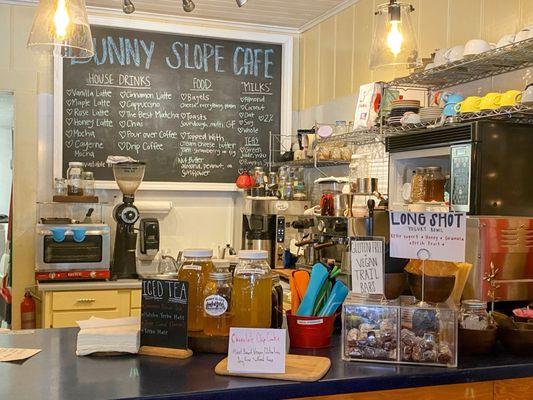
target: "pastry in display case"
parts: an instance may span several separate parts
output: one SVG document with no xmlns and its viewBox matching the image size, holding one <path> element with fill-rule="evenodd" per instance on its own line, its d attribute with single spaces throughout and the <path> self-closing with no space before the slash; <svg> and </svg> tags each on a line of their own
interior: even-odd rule
<svg viewBox="0 0 533 400">
<path fill-rule="evenodd" d="M 387 300 L 381 295 L 374 295 L 364 296 L 351 294 L 344 303 L 342 318 L 343 327 L 342 342 L 342 358 L 346 361 L 364 361 L 402 363 L 453 367 L 457 367 L 457 343 L 458 313 L 456 309 L 444 303 L 435 304 L 421 303 L 411 296 L 402 296 L 396 300 Z"/>
</svg>

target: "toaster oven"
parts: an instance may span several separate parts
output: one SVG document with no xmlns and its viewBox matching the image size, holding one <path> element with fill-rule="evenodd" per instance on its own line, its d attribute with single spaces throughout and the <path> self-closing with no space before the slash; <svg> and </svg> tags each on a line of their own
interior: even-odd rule
<svg viewBox="0 0 533 400">
<path fill-rule="evenodd" d="M 62 225 L 36 224 L 36 260 L 35 265 L 37 281 L 56 280 L 79 280 L 106 279 L 110 277 L 110 227 L 105 224 L 66 224 Z"/>
</svg>

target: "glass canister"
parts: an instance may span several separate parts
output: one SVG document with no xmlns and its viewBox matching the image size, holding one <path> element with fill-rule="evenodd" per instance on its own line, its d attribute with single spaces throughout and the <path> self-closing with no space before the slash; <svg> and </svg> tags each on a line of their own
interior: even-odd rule
<svg viewBox="0 0 533 400">
<path fill-rule="evenodd" d="M 67 183 L 66 179 L 62 178 L 55 178 L 54 183 L 54 195 L 59 196 L 66 196 L 67 194 Z"/>
<path fill-rule="evenodd" d="M 94 175 L 92 171 L 84 171 L 82 174 L 84 195 L 89 196 L 94 196 L 95 194 L 95 184 Z"/>
<path fill-rule="evenodd" d="M 446 179 L 442 172 L 441 167 L 428 167 L 426 170 L 426 174 L 424 178 L 424 186 L 425 190 L 424 199 L 427 202 L 444 202 L 444 193 L 445 183 Z"/>
<path fill-rule="evenodd" d="M 204 292 L 203 308 L 204 314 L 204 333 L 209 336 L 228 336 L 232 318 L 231 307 L 232 288 L 233 288 L 231 272 L 217 272 L 208 273 L 208 280 L 205 287 Z"/>
<path fill-rule="evenodd" d="M 82 177 L 83 171 L 83 162 L 69 162 L 69 166 L 67 171 L 68 193 L 69 196 L 81 196 L 84 194 L 83 189 Z"/>
<path fill-rule="evenodd" d="M 462 300 L 461 305 L 460 326 L 464 329 L 479 330 L 483 330 L 488 329 L 489 323 L 489 316 L 487 310 L 487 303 L 479 300 Z"/>
<path fill-rule="evenodd" d="M 425 191 L 424 178 L 426 174 L 426 168 L 422 167 L 417 167 L 411 179 L 411 202 L 415 203 L 424 201 L 425 197 Z"/>
<path fill-rule="evenodd" d="M 232 326 L 239 327 L 264 328 L 269 328 L 271 324 L 272 292 L 272 278 L 271 271 L 268 261 L 268 251 L 244 250 L 239 251 L 239 263 L 235 269 L 233 282 L 234 288 L 232 297 L 233 319 Z"/>
<path fill-rule="evenodd" d="M 272 304 L 271 323 L 270 328 L 281 329 L 283 322 L 283 290 L 280 283 L 280 278 L 279 274 L 272 274 Z"/>
<path fill-rule="evenodd" d="M 212 261 L 213 251 L 210 249 L 187 249 L 183 251 L 183 261 L 178 273 L 178 279 L 182 281 L 187 281 L 189 285 L 188 292 L 188 331 L 202 331 L 204 327 L 204 314 L 203 309 L 204 291 L 208 278 L 209 273 L 213 272 L 214 268 Z"/>
<path fill-rule="evenodd" d="M 349 167 L 349 179 L 351 192 L 355 194 L 367 194 L 370 190 L 370 184 L 369 171 L 368 164 L 366 156 L 359 154 L 353 154 L 351 157 L 351 161 Z"/>
</svg>

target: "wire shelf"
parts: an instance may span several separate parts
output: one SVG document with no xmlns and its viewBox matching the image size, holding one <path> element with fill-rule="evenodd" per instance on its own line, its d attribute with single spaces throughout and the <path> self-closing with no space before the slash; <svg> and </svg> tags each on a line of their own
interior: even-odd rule
<svg viewBox="0 0 533 400">
<path fill-rule="evenodd" d="M 351 162 L 344 160 L 331 160 L 317 161 L 315 166 L 315 159 L 305 159 L 307 160 L 302 160 L 282 162 L 273 162 L 271 167 L 279 167 L 283 166 L 292 167 L 299 167 L 308 168 L 321 167 L 340 166 L 347 165 Z"/>
<path fill-rule="evenodd" d="M 416 87 L 425 87 L 433 90 L 445 88 L 525 68 L 533 65 L 533 38 L 498 48 L 454 62 L 449 63 L 426 70 L 413 73 L 405 77 L 398 78 L 388 83 L 389 86 Z"/>
<path fill-rule="evenodd" d="M 469 113 L 459 114 L 457 118 L 459 122 L 467 122 L 482 119 L 505 119 L 527 123 L 533 123 L 533 106 L 519 104 L 511 107 L 496 109 L 498 110 L 485 110 L 474 113 Z"/>
</svg>

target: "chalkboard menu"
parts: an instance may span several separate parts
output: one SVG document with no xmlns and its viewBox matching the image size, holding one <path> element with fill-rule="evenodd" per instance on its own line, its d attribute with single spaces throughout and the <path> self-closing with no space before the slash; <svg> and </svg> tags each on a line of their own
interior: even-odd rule
<svg viewBox="0 0 533 400">
<path fill-rule="evenodd" d="M 149 346 L 180 349 L 187 349 L 187 335 L 188 283 L 174 280 L 142 279 L 142 286 L 141 313 L 141 346 Z"/>
<path fill-rule="evenodd" d="M 267 166 L 269 150 L 269 132 L 280 133 L 282 45 L 227 40 L 93 26 L 92 30 L 95 54 L 91 59 L 63 59 L 63 98 L 62 169 L 65 177 L 69 161 L 83 161 L 88 170 L 94 171 L 96 180 L 113 180 L 112 168 L 105 163 L 108 155 L 126 155 L 147 163 L 145 181 L 158 182 L 195 182 L 232 183 L 241 172 L 257 166 Z"/>
</svg>

